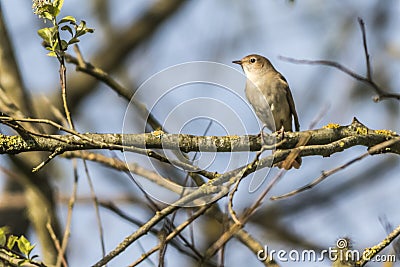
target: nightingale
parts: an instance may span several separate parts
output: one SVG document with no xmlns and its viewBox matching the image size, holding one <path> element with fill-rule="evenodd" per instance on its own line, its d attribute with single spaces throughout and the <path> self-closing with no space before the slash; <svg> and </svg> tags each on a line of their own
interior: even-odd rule
<svg viewBox="0 0 400 267">
<path fill-rule="evenodd" d="M 288 83 L 281 73 L 277 71 L 268 59 L 260 55 L 252 54 L 238 60 L 232 62 L 241 66 L 247 78 L 245 90 L 246 97 L 252 106 L 258 118 L 266 127 L 272 131 L 293 131 L 292 124 L 292 117 L 294 120 L 295 131 L 299 131 L 300 127 L 293 97 L 290 89 Z M 292 167 L 299 168 L 301 163 L 301 158 L 297 157 L 289 168 Z"/>
</svg>

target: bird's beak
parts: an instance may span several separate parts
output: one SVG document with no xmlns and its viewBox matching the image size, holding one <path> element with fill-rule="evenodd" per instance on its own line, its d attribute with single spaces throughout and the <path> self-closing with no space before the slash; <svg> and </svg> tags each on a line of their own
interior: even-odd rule
<svg viewBox="0 0 400 267">
<path fill-rule="evenodd" d="M 240 60 L 235 60 L 231 62 L 237 64 L 242 65 L 242 61 Z"/>
</svg>

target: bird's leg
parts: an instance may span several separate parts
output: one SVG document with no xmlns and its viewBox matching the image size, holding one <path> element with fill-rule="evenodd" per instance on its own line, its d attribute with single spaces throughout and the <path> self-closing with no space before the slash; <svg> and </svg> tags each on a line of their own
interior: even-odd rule
<svg viewBox="0 0 400 267">
<path fill-rule="evenodd" d="M 263 127 L 262 127 L 260 132 L 259 135 L 261 138 L 261 145 L 264 146 L 265 144 L 264 133 L 264 129 L 267 128 L 268 128 L 266 124 L 264 124 Z"/>
<path fill-rule="evenodd" d="M 284 135 L 285 130 L 284 132 L 284 127 L 282 124 L 282 127 L 276 132 L 278 135 L 281 134 L 282 141 L 283 140 L 285 136 Z"/>
</svg>

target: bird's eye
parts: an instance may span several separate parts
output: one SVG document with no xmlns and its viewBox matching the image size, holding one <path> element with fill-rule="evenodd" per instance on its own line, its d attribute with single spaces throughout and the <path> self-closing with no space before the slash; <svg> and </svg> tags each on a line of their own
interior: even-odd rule
<svg viewBox="0 0 400 267">
<path fill-rule="evenodd" d="M 251 63 L 255 63 L 256 61 L 256 59 L 255 58 L 251 58 L 250 61 Z"/>
</svg>

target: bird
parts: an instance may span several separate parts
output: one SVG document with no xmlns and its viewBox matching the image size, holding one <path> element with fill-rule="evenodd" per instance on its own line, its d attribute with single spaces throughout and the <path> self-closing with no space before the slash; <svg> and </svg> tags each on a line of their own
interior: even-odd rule
<svg viewBox="0 0 400 267">
<path fill-rule="evenodd" d="M 239 64 L 242 68 L 247 78 L 245 90 L 246 97 L 251 105 L 260 121 L 269 129 L 274 132 L 277 131 L 284 133 L 284 131 L 293 131 L 293 119 L 294 125 L 296 131 L 300 131 L 300 125 L 293 97 L 287 81 L 281 73 L 277 71 L 269 60 L 263 56 L 255 54 L 251 54 L 240 59 L 232 61 L 232 63 Z M 292 167 L 299 168 L 301 164 L 301 158 L 297 157 L 288 168 Z"/>
</svg>

